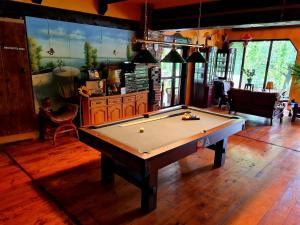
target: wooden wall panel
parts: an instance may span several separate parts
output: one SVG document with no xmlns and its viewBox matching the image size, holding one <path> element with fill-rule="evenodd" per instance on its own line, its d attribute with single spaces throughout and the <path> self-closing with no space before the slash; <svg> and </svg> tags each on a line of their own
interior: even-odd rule
<svg viewBox="0 0 300 225">
<path fill-rule="evenodd" d="M 0 136 L 23 133 L 33 131 L 35 126 L 32 87 L 31 72 L 30 74 L 25 28 L 24 24 L 20 22 L 0 21 L 1 34 L 0 39 L 1 46 L 0 47 L 1 57 L 0 62 L 1 66 L 0 73 L 0 102 L 1 100 L 0 109 L 1 126 L 0 129 Z"/>
<path fill-rule="evenodd" d="M 64 2 L 59 5 L 54 6 L 55 3 L 51 0 L 48 1 L 50 5 L 31 4 L 14 1 L 4 1 L 0 0 L 0 17 L 19 18 L 24 18 L 25 16 L 29 16 L 63 21 L 94 25 L 124 29 L 135 30 L 139 30 L 139 22 L 136 20 L 113 18 L 117 15 L 122 18 L 126 16 L 124 8 L 124 3 L 119 3 L 123 8 L 119 10 L 113 10 L 112 14 L 108 16 L 103 16 L 96 14 L 92 14 L 82 8 L 85 12 L 73 11 L 74 7 L 65 8 L 61 6 L 66 4 L 63 0 L 59 2 Z M 133 13 L 127 8 L 125 8 L 129 13 L 128 15 Z M 80 0 L 82 2 L 86 2 L 81 0 Z M 58 0 L 55 1 L 58 3 Z"/>
</svg>

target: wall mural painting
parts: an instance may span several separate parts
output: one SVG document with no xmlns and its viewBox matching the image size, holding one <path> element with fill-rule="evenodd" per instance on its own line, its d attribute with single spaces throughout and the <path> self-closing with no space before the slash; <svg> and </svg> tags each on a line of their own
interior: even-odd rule
<svg viewBox="0 0 300 225">
<path fill-rule="evenodd" d="M 99 72 L 102 78 L 106 78 L 109 65 L 115 65 L 121 62 L 130 60 L 133 56 L 132 45 L 131 41 L 135 33 L 132 31 L 84 24 L 80 24 L 39 18 L 26 17 L 26 22 L 29 52 L 35 98 L 36 110 L 38 109 L 40 103 L 44 98 L 48 97 L 54 102 L 62 101 L 75 95 L 78 87 L 88 79 L 88 70 L 95 67 Z"/>
</svg>

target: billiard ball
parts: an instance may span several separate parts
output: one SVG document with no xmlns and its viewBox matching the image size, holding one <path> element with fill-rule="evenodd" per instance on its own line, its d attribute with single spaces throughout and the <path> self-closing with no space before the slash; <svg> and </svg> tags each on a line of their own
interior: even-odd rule
<svg viewBox="0 0 300 225">
<path fill-rule="evenodd" d="M 140 133 L 144 133 L 144 128 L 142 126 L 139 130 Z"/>
</svg>

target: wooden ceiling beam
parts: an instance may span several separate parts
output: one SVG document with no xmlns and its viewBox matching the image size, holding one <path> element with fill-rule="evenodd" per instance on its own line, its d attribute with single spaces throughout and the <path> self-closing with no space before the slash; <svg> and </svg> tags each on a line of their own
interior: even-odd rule
<svg viewBox="0 0 300 225">
<path fill-rule="evenodd" d="M 50 19 L 71 22 L 88 24 L 109 27 L 113 27 L 122 29 L 137 30 L 139 29 L 139 22 L 137 21 L 116 18 L 99 15 L 62 9 L 40 5 L 31 4 L 23 3 L 12 1 L 0 1 L 0 17 L 19 18 L 24 18 L 25 16 L 29 16 Z"/>
<path fill-rule="evenodd" d="M 299 15 L 300 5 L 299 0 L 254 0 L 248 1 L 228 0 L 224 1 L 206 2 L 202 4 L 201 28 L 209 28 L 232 27 L 245 24 L 251 24 L 270 23 L 294 21 L 300 21 L 300 13 Z M 156 30 L 179 29 L 184 29 L 188 28 L 193 29 L 197 28 L 199 13 L 199 4 L 194 4 L 192 5 L 161 9 L 154 9 L 152 17 L 153 19 L 151 29 Z"/>
<path fill-rule="evenodd" d="M 127 0 L 103 0 L 103 2 L 107 4 L 111 4 L 119 2 L 125 1 Z"/>
</svg>

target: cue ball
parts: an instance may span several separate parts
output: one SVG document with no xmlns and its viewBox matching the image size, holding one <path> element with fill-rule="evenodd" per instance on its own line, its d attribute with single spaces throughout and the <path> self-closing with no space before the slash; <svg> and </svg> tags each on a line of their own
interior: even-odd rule
<svg viewBox="0 0 300 225">
<path fill-rule="evenodd" d="M 144 128 L 142 126 L 139 130 L 140 133 L 144 133 Z"/>
</svg>

